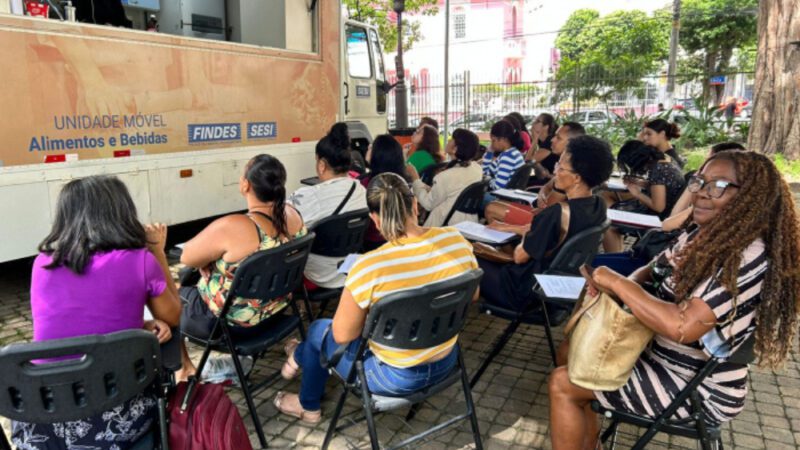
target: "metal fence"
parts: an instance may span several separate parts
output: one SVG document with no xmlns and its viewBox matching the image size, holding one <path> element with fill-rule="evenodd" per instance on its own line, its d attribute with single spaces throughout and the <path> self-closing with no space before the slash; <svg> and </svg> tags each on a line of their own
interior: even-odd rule
<svg viewBox="0 0 800 450">
<path fill-rule="evenodd" d="M 485 132 L 496 121 L 509 112 L 517 111 L 530 120 L 542 111 L 587 124 L 607 123 L 618 116 L 634 114 L 642 117 L 658 112 L 667 99 L 666 76 L 657 75 L 628 81 L 629 88 L 616 91 L 600 88 L 593 97 L 581 98 L 575 91 L 558 85 L 557 81 L 537 81 L 506 83 L 472 83 L 470 71 L 452 75 L 450 83 L 448 122 L 450 130 L 458 127 L 467 128 L 477 132 Z M 445 89 L 443 77 L 427 76 L 423 78 L 412 76 L 407 80 L 409 113 L 409 124 L 413 126 L 424 116 L 430 116 L 438 120 L 443 127 Z M 707 89 L 709 105 L 729 98 L 736 97 L 740 104 L 746 104 L 752 98 L 753 72 L 735 72 L 722 75 L 725 81 L 718 90 Z M 682 81 L 676 87 L 674 96 L 676 108 L 690 111 L 704 106 L 695 104 L 695 100 L 703 95 L 707 78 L 702 76 L 691 77 L 678 74 L 677 79 Z M 395 124 L 395 98 L 393 94 L 388 99 L 390 128 Z M 606 80 L 585 80 L 585 85 L 600 86 L 607 85 Z"/>
</svg>

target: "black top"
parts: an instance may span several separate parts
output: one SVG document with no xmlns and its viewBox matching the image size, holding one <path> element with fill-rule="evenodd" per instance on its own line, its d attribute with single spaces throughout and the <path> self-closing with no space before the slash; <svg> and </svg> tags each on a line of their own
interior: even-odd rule
<svg viewBox="0 0 800 450">
<path fill-rule="evenodd" d="M 561 204 L 556 204 L 548 207 L 533 217 L 530 230 L 523 239 L 522 244 L 523 248 L 530 256 L 531 260 L 524 264 L 508 264 L 503 267 L 507 270 L 508 279 L 518 299 L 525 299 L 531 296 L 534 280 L 532 275 L 542 272 L 547 269 L 557 253 L 554 249 L 558 246 L 561 229 Z M 570 221 L 566 240 L 586 229 L 603 224 L 607 217 L 605 202 L 599 197 L 594 195 L 589 197 L 568 200 L 570 211 Z"/>
<path fill-rule="evenodd" d="M 666 208 L 658 215 L 662 220 L 669 217 L 674 205 L 680 197 L 685 187 L 685 179 L 680 169 L 674 164 L 663 162 L 657 162 L 649 173 L 648 180 L 651 186 L 658 185 L 663 185 L 666 189 Z M 642 205 L 644 209 L 648 210 L 650 209 Z M 652 214 L 653 210 L 648 213 Z"/>
<path fill-rule="evenodd" d="M 552 138 L 548 136 L 545 140 L 537 140 L 538 146 L 541 150 L 542 149 L 552 150 Z"/>
<path fill-rule="evenodd" d="M 677 165 L 680 169 L 683 169 L 685 162 L 680 156 L 679 156 L 674 148 L 671 148 L 665 152 Z"/>
<path fill-rule="evenodd" d="M 555 173 L 555 166 L 561 157 L 552 152 L 539 163 L 552 174 L 551 175 Z"/>
</svg>

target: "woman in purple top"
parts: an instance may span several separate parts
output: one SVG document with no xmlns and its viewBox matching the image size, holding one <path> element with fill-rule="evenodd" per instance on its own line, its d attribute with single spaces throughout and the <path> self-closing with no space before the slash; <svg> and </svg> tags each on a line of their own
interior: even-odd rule
<svg viewBox="0 0 800 450">
<path fill-rule="evenodd" d="M 176 286 L 172 283 L 164 251 L 166 226 L 159 224 L 144 226 L 138 222 L 135 206 L 124 184 L 117 177 L 95 176 L 67 182 L 59 196 L 53 229 L 39 246 L 40 253 L 34 261 L 31 283 L 31 302 L 35 342 L 94 334 L 103 334 L 129 329 L 143 328 L 154 332 L 162 343 L 170 338 L 170 326 L 178 326 L 181 308 Z M 149 429 L 155 418 L 155 399 L 143 394 L 101 415 L 74 422 L 50 424 L 14 423 L 12 438 L 15 446 L 27 449 L 61 449 L 66 448 L 127 449 Z M 149 308 L 156 320 L 143 321 L 144 306 Z"/>
</svg>

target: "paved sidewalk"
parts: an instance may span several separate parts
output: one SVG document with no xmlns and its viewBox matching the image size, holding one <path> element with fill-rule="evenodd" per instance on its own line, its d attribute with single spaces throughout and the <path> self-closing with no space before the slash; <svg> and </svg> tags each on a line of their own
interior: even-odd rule
<svg viewBox="0 0 800 450">
<path fill-rule="evenodd" d="M 549 356 L 543 331 L 538 327 L 522 326 L 473 390 L 485 449 L 528 449 L 550 448 L 546 376 L 550 369 Z M 784 370 L 776 372 L 754 369 L 750 381 L 751 388 L 745 411 L 732 423 L 724 427 L 725 446 L 729 448 L 782 450 L 797 448 L 800 443 L 800 372 L 797 357 L 794 353 Z M 287 382 L 280 380 L 275 385 L 255 396 L 259 414 L 271 448 L 319 448 L 327 428 L 328 419 L 313 428 L 278 413 L 270 402 L 278 389 L 297 392 L 300 381 Z M 26 264 L 1 265 L 6 271 L 0 271 L 0 345 L 32 339 Z M 465 404 L 458 389 L 454 387 L 433 398 L 409 424 L 403 420 L 405 411 L 378 416 L 379 436 L 383 443 L 399 441 L 429 424 L 464 410 Z M 490 345 L 506 325 L 505 321 L 481 314 L 475 308 L 461 339 L 468 368 L 473 371 Z M 427 442 L 416 447 L 428 449 L 472 448 L 470 427 L 466 422 L 456 428 L 433 437 Z M 359 423 L 336 437 L 331 449 L 369 448 L 366 426 Z M 677 448 L 696 448 L 694 441 L 658 435 L 650 447 L 654 449 Z M 283 361 L 283 354 L 277 349 L 257 365 L 255 377 L 276 370 Z M 323 404 L 323 411 L 329 414 L 340 391 L 332 379 Z M 243 399 L 237 391 L 231 391 L 231 395 L 239 406 L 247 425 L 252 427 Z M 622 444 L 630 442 L 632 429 L 623 428 Z M 346 411 L 357 407 L 358 403 L 350 399 Z M 8 431 L 8 421 L 2 420 L 3 428 Z M 251 429 L 251 439 L 256 446 L 257 440 Z M 195 347 L 191 353 L 198 355 Z"/>
</svg>

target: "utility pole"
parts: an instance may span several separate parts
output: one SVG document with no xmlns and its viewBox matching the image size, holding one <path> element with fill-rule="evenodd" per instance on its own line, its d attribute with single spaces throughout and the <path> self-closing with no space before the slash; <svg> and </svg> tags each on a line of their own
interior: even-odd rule
<svg viewBox="0 0 800 450">
<path fill-rule="evenodd" d="M 671 109 L 674 104 L 674 96 L 678 46 L 679 40 L 680 22 L 681 0 L 674 0 L 673 5 L 673 17 L 670 41 L 670 45 L 669 62 L 667 78 L 667 107 Z"/>
<path fill-rule="evenodd" d="M 449 94 L 450 85 L 449 72 L 449 46 L 450 24 L 450 0 L 445 0 L 445 33 L 444 56 L 444 84 L 445 88 L 444 97 L 444 144 L 446 147 L 449 133 Z"/>
<path fill-rule="evenodd" d="M 396 104 L 396 127 L 401 129 L 408 127 L 408 111 L 403 59 L 403 38 L 402 15 L 405 8 L 405 0 L 394 0 L 393 10 L 397 13 L 397 54 L 395 62 L 397 77 L 397 83 L 395 87 Z"/>
</svg>

